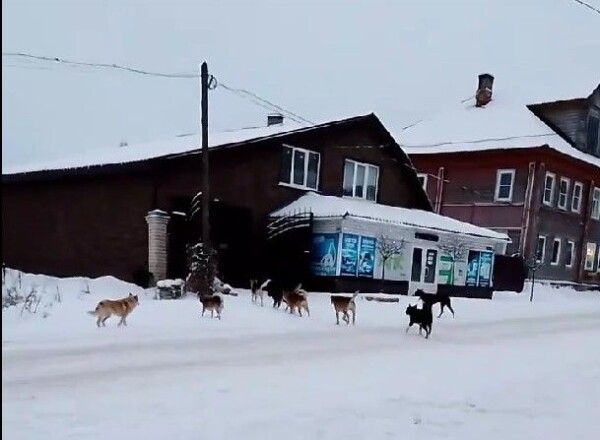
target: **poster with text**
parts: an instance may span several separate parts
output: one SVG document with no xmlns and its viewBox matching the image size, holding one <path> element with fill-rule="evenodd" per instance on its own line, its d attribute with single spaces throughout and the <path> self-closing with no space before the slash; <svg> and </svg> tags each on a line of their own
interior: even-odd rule
<svg viewBox="0 0 600 440">
<path fill-rule="evenodd" d="M 479 266 L 479 278 L 478 285 L 481 287 L 490 287 L 491 283 L 491 274 L 492 270 L 493 252 L 480 251 Z"/>
<path fill-rule="evenodd" d="M 354 234 L 342 234 L 342 241 L 341 264 L 340 276 L 356 276 L 357 272 L 359 244 L 359 236 Z"/>
<path fill-rule="evenodd" d="M 478 284 L 479 267 L 480 253 L 479 251 L 469 251 L 468 258 L 468 263 L 467 270 L 465 286 L 477 286 Z"/>
<path fill-rule="evenodd" d="M 320 234 L 313 234 L 311 254 L 311 271 L 314 276 L 335 276 L 336 272 L 339 234 L 334 233 L 324 233 Z"/>
<path fill-rule="evenodd" d="M 358 266 L 358 277 L 364 277 L 373 278 L 374 269 L 376 253 L 376 239 L 372 237 L 361 236 L 360 241 L 359 261 Z"/>
<path fill-rule="evenodd" d="M 453 260 L 450 256 L 446 255 L 441 255 L 439 261 L 438 283 L 441 284 L 451 285 L 454 284 L 454 264 Z"/>
</svg>

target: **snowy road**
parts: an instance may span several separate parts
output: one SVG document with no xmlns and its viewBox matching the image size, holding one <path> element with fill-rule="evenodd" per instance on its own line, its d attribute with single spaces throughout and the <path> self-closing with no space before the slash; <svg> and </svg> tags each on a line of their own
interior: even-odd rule
<svg viewBox="0 0 600 440">
<path fill-rule="evenodd" d="M 456 300 L 457 317 L 445 316 L 435 322 L 431 340 L 422 339 L 415 328 L 405 335 L 404 297 L 400 306 L 359 301 L 357 327 L 335 327 L 332 312 L 325 298 L 311 297 L 311 318 L 293 318 L 282 312 L 250 305 L 248 297 L 228 298 L 224 321 L 197 318 L 194 301 L 145 301 L 131 318 L 129 329 L 108 328 L 97 330 L 82 313 L 65 322 L 58 311 L 40 327 L 38 321 L 2 323 L 8 334 L 3 340 L 3 434 L 12 439 L 76 439 L 109 438 L 233 439 L 238 438 L 333 439 L 400 438 L 423 439 L 531 439 L 594 438 L 600 430 L 600 304 L 597 295 L 569 301 L 562 297 L 529 305 L 522 297 L 489 301 Z M 76 302 L 64 306 L 84 311 L 90 305 Z"/>
</svg>

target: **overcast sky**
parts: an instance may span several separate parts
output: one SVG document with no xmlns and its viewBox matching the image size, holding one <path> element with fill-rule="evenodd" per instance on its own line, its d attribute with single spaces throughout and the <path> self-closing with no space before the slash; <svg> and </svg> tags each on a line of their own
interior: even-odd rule
<svg viewBox="0 0 600 440">
<path fill-rule="evenodd" d="M 159 72 L 196 72 L 200 61 L 207 60 L 212 74 L 229 85 L 246 88 L 309 119 L 321 121 L 374 111 L 395 129 L 474 94 L 477 73 L 488 71 L 496 76 L 496 88 L 515 94 L 564 98 L 563 94 L 577 93 L 600 79 L 600 15 L 570 0 L 336 1 L 144 1 L 128 0 L 80 1 L 2 0 L 2 51 L 21 51 L 76 60 L 124 64 Z M 121 142 L 144 142 L 198 131 L 198 85 L 195 79 L 163 79 L 105 70 L 95 70 L 3 59 L 2 76 L 2 160 L 7 163 L 26 163 L 73 154 L 82 150 L 113 148 Z M 221 89 L 211 92 L 211 131 L 265 124 L 267 111 Z M 586 0 L 599 8 L 600 0 Z"/>
</svg>

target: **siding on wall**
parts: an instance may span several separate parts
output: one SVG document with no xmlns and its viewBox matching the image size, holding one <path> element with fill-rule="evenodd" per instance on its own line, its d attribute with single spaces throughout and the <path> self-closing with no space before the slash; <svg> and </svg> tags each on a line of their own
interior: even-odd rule
<svg viewBox="0 0 600 440">
<path fill-rule="evenodd" d="M 524 252 L 527 259 L 533 251 L 538 234 L 547 235 L 547 253 L 555 236 L 563 239 L 562 252 L 566 250 L 566 238 L 576 242 L 576 260 L 571 268 L 564 267 L 564 255 L 559 266 L 552 266 L 548 263 L 550 258 L 549 253 L 545 263 L 536 274 L 544 279 L 578 281 L 579 255 L 582 249 L 581 236 L 583 232 L 585 209 L 588 204 L 589 185 L 592 179 L 598 180 L 599 171 L 597 167 L 568 157 L 544 147 L 516 150 L 499 150 L 465 153 L 412 155 L 411 159 L 419 171 L 437 175 L 438 168 L 444 166 L 447 180 L 444 184 L 442 214 L 482 226 L 507 232 L 514 242 L 506 248 L 508 253 Z M 493 202 L 497 169 L 507 169 L 516 168 L 515 184 L 512 204 Z M 530 162 L 536 163 L 536 176 L 533 191 L 531 226 L 524 241 L 525 249 L 519 249 L 518 244 L 520 239 Z M 540 204 L 546 170 L 556 174 L 556 183 L 552 208 Z M 559 177 L 566 177 L 570 179 L 568 211 L 557 209 Z M 574 213 L 570 211 L 574 181 L 583 182 L 582 213 Z M 600 236 L 600 221 L 590 220 L 588 241 L 598 240 Z M 430 199 L 435 203 L 435 179 L 430 177 L 427 188 Z"/>
<path fill-rule="evenodd" d="M 63 176 L 20 182 L 3 182 L 3 256 L 5 264 L 27 271 L 63 276 L 76 275 L 97 276 L 111 274 L 123 279 L 132 280 L 134 271 L 146 268 L 148 255 L 146 213 L 154 208 L 170 212 L 178 207 L 178 201 L 191 199 L 201 189 L 201 153 L 118 167 L 107 167 L 92 172 L 74 173 L 75 177 Z M 400 155 L 388 134 L 374 125 L 372 120 L 365 119 L 351 125 L 337 126 L 210 152 L 211 201 L 218 198 L 219 203 L 245 208 L 251 212 L 250 227 L 258 256 L 268 214 L 301 196 L 304 191 L 279 185 L 280 156 L 283 143 L 321 152 L 321 167 L 319 192 L 341 196 L 344 158 L 350 158 L 380 166 L 378 201 L 385 204 L 431 210 L 422 192 L 415 190 L 416 178 L 413 171 L 399 164 Z"/>
</svg>

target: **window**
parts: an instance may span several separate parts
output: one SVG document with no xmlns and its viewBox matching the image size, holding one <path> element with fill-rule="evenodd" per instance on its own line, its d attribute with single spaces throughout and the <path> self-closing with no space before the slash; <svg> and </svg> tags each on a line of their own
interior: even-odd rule
<svg viewBox="0 0 600 440">
<path fill-rule="evenodd" d="M 495 201 L 506 201 L 510 202 L 512 199 L 514 179 L 515 177 L 515 169 L 501 169 L 497 171 L 497 174 L 495 196 Z"/>
<path fill-rule="evenodd" d="M 572 198 L 571 211 L 579 213 L 581 210 L 581 200 L 583 189 L 583 184 L 580 182 L 575 182 L 574 184 Z"/>
<path fill-rule="evenodd" d="M 588 119 L 587 144 L 587 151 L 590 153 L 595 153 L 599 151 L 600 147 L 600 120 L 598 115 L 590 114 Z"/>
<path fill-rule="evenodd" d="M 344 166 L 343 195 L 349 197 L 361 198 L 371 201 L 376 201 L 378 186 L 378 181 L 379 169 L 377 166 L 356 162 L 352 160 L 346 160 Z"/>
<path fill-rule="evenodd" d="M 555 178 L 555 174 L 547 172 L 545 178 L 543 198 L 543 203 L 546 205 L 552 206 L 553 202 L 554 194 Z"/>
<path fill-rule="evenodd" d="M 555 238 L 553 242 L 552 250 L 551 265 L 558 265 L 560 260 L 561 243 L 561 239 Z"/>
<path fill-rule="evenodd" d="M 600 219 L 600 188 L 596 187 L 595 187 L 593 191 L 592 200 L 591 217 L 595 219 Z"/>
<path fill-rule="evenodd" d="M 568 193 L 570 185 L 570 179 L 561 177 L 559 186 L 558 207 L 566 211 L 568 203 Z"/>
<path fill-rule="evenodd" d="M 419 173 L 418 172 L 417 177 L 421 185 L 426 192 L 427 190 L 427 179 L 428 175 L 425 173 Z"/>
<path fill-rule="evenodd" d="M 586 271 L 593 271 L 594 267 L 594 262 L 596 251 L 596 247 L 597 247 L 595 243 L 587 243 L 586 248 L 585 261 L 585 263 L 584 267 Z"/>
<path fill-rule="evenodd" d="M 572 267 L 574 258 L 575 247 L 575 243 L 572 241 L 567 241 L 567 245 L 565 259 L 565 266 L 569 268 Z"/>
<path fill-rule="evenodd" d="M 536 250 L 536 261 L 539 263 L 543 263 L 545 254 L 546 237 L 541 235 L 538 238 L 538 240 Z"/>
<path fill-rule="evenodd" d="M 280 182 L 286 184 L 301 188 L 317 190 L 319 173 L 320 157 L 319 153 L 299 148 L 283 145 L 282 160 L 280 172 Z"/>
</svg>

